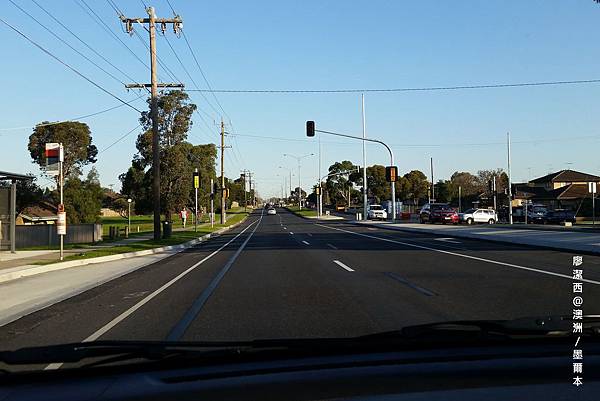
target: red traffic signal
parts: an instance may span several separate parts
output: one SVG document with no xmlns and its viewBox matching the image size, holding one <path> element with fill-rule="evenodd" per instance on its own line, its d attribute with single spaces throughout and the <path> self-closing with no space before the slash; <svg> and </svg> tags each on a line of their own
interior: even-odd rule
<svg viewBox="0 0 600 401">
<path fill-rule="evenodd" d="M 396 182 L 397 180 L 397 167 L 395 166 L 387 166 L 386 169 L 386 181 L 389 182 Z"/>
<path fill-rule="evenodd" d="M 315 122 L 313 121 L 307 121 L 306 124 L 306 133 L 308 137 L 314 137 L 315 135 Z"/>
</svg>

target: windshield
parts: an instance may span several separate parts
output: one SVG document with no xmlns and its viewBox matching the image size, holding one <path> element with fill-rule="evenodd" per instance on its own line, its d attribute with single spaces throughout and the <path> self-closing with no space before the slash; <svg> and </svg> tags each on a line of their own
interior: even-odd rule
<svg viewBox="0 0 600 401">
<path fill-rule="evenodd" d="M 592 184 L 600 184 L 598 156 L 598 79 L 600 3 L 589 0 L 573 2 L 350 2 L 294 2 L 98 1 L 13 1 L 2 6 L 0 37 L 3 47 L 0 141 L 0 351 L 39 346 L 98 341 L 229 341 L 362 336 L 425 323 L 600 313 L 600 202 Z M 76 364 L 31 363 L 20 367 L 1 364 L 0 370 L 78 368 Z M 573 296 L 583 296 L 585 308 L 573 307 Z M 567 213 L 545 216 L 548 209 L 573 210 Z M 573 295 L 574 283 L 583 283 L 584 292 Z"/>
</svg>

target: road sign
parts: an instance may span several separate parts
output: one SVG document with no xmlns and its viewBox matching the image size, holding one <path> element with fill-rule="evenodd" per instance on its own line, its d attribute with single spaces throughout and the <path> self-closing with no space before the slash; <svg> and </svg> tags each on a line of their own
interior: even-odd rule
<svg viewBox="0 0 600 401">
<path fill-rule="evenodd" d="M 588 187 L 589 193 L 590 193 L 594 194 L 597 193 L 597 183 L 595 182 L 590 182 L 588 183 Z"/>
<path fill-rule="evenodd" d="M 64 212 L 58 212 L 58 219 L 56 224 L 57 228 L 57 235 L 62 235 L 60 236 L 66 235 L 66 227 L 67 223 L 66 216 L 66 212 L 62 211 Z"/>
<path fill-rule="evenodd" d="M 64 162 L 64 156 L 63 147 L 58 143 L 46 143 L 45 147 L 46 167 L 46 174 L 55 176 L 60 174 L 60 162 Z"/>
<path fill-rule="evenodd" d="M 57 209 L 57 210 L 59 213 L 64 212 L 65 212 L 65 209 L 64 204 L 58 204 Z"/>
</svg>

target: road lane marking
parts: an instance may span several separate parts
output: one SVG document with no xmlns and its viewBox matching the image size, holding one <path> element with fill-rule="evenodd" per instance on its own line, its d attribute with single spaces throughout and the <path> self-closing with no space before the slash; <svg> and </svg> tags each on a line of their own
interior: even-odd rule
<svg viewBox="0 0 600 401">
<path fill-rule="evenodd" d="M 312 237 L 313 235 L 311 233 L 307 233 L 308 236 Z"/>
<path fill-rule="evenodd" d="M 293 235 L 294 233 L 290 231 L 289 234 Z"/>
<path fill-rule="evenodd" d="M 436 238 L 433 240 L 439 241 L 452 243 L 459 244 L 462 242 L 458 241 L 457 241 L 451 238 Z"/>
<path fill-rule="evenodd" d="M 128 309 L 119 315 L 85 339 L 81 342 L 91 342 L 96 340 L 132 314 L 172 285 L 202 264 L 211 258 L 234 241 L 257 222 L 260 220 L 258 219 L 251 223 L 243 230 L 222 246 L 169 281 Z M 61 363 L 52 363 L 45 367 L 45 370 L 51 370 L 60 368 L 63 364 Z"/>
<path fill-rule="evenodd" d="M 206 287 L 188 310 L 183 317 L 172 329 L 167 337 L 167 341 L 176 341 L 181 339 L 191 324 L 198 315 L 223 278 L 241 253 L 258 228 L 262 219 L 262 215 L 254 228 L 234 254 L 212 280 L 208 286 Z"/>
<path fill-rule="evenodd" d="M 310 243 L 304 240 L 300 241 L 306 245 L 310 245 Z"/>
<path fill-rule="evenodd" d="M 332 249 L 337 250 L 339 249 L 335 246 L 329 243 L 325 244 Z"/>
<path fill-rule="evenodd" d="M 354 270 L 343 263 L 341 261 L 337 260 L 333 260 L 333 262 L 341 267 L 346 270 L 350 272 L 354 272 Z"/>
<path fill-rule="evenodd" d="M 417 291 L 425 295 L 429 296 L 433 296 L 437 295 L 437 294 L 429 290 L 419 286 L 394 273 L 392 272 L 386 272 L 385 275 L 396 280 Z"/>
<path fill-rule="evenodd" d="M 287 230 L 287 227 L 283 227 L 284 230 Z"/>
<path fill-rule="evenodd" d="M 509 263 L 483 258 L 435 248 L 389 239 L 342 229 L 321 224 L 315 223 L 317 225 L 331 229 L 356 235 L 383 241 L 426 250 L 464 258 L 475 260 L 498 265 L 544 274 L 550 275 L 567 279 L 572 280 L 572 276 L 548 271 Z M 585 279 L 579 281 L 581 281 L 593 284 L 600 285 L 600 281 Z"/>
</svg>

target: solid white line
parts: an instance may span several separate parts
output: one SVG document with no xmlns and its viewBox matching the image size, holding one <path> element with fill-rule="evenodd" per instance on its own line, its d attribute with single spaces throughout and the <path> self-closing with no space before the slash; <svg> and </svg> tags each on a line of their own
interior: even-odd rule
<svg viewBox="0 0 600 401">
<path fill-rule="evenodd" d="M 310 243 L 304 240 L 302 240 L 302 244 L 303 243 L 306 245 L 310 245 Z"/>
<path fill-rule="evenodd" d="M 258 219 L 250 224 L 233 238 L 216 250 L 175 277 L 141 300 L 133 306 L 119 315 L 85 339 L 82 342 L 91 342 L 96 340 L 132 314 L 148 302 L 179 280 L 199 266 L 211 258 L 235 240 L 252 226 L 260 220 Z M 51 370 L 60 368 L 63 364 L 61 363 L 52 363 L 45 367 L 45 370 Z"/>
<path fill-rule="evenodd" d="M 333 245 L 329 243 L 327 243 L 327 246 L 331 248 L 331 249 L 338 250 L 338 248 Z"/>
<path fill-rule="evenodd" d="M 333 260 L 334 264 L 335 263 L 346 270 L 350 272 L 354 272 L 354 270 L 338 260 Z"/>
<path fill-rule="evenodd" d="M 454 240 L 451 238 L 436 238 L 433 240 L 439 241 L 453 243 L 459 244 L 462 242 Z"/>
<path fill-rule="evenodd" d="M 514 264 L 482 258 L 439 249 L 394 240 L 346 230 L 316 223 L 314 224 L 331 229 L 365 237 L 393 243 L 416 248 L 422 249 L 454 256 L 500 265 L 533 272 L 555 276 L 572 280 L 572 276 L 556 273 L 534 268 Z M 585 279 L 579 281 L 581 281 L 593 284 L 600 285 L 600 281 Z"/>
</svg>

